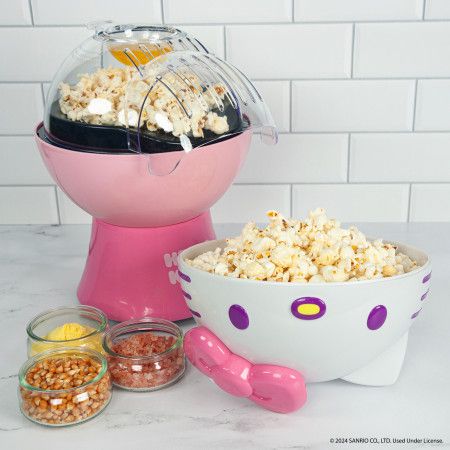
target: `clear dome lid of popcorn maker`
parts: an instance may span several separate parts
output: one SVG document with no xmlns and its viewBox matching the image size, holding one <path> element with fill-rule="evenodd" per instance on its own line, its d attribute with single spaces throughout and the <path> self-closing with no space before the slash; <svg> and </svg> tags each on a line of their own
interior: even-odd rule
<svg viewBox="0 0 450 450">
<path fill-rule="evenodd" d="M 94 34 L 71 53 L 56 74 L 47 96 L 43 133 L 46 139 L 57 146 L 73 150 L 98 153 L 152 153 L 179 152 L 179 160 L 193 149 L 228 139 L 247 130 L 260 135 L 265 143 L 276 143 L 277 135 L 272 117 L 258 91 L 242 72 L 209 52 L 197 39 L 177 29 L 165 26 L 115 25 L 104 23 L 94 25 Z"/>
</svg>

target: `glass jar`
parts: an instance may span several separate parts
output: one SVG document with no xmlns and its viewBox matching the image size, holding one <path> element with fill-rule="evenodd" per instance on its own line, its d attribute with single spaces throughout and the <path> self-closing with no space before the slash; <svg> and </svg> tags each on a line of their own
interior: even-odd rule
<svg viewBox="0 0 450 450">
<path fill-rule="evenodd" d="M 85 348 L 69 348 L 50 349 L 31 357 L 21 368 L 19 374 L 19 402 L 22 413 L 30 420 L 37 423 L 50 426 L 65 426 L 83 422 L 98 415 L 108 404 L 111 398 L 112 384 L 105 357 L 98 352 Z"/>
<path fill-rule="evenodd" d="M 26 328 L 28 337 L 27 348 L 27 352 L 29 357 L 45 351 L 51 349 L 63 347 L 76 347 L 89 348 L 97 351 L 102 352 L 102 339 L 105 332 L 109 327 L 106 315 L 100 310 L 90 306 L 79 305 L 75 306 L 55 308 L 41 313 L 30 321 Z M 65 337 L 75 336 L 68 339 Z"/>
<path fill-rule="evenodd" d="M 185 370 L 185 360 L 183 348 L 183 332 L 176 324 L 163 319 L 143 318 L 136 320 L 131 320 L 117 324 L 104 334 L 103 347 L 108 359 L 108 363 L 112 379 L 114 385 L 121 388 L 134 391 L 149 391 L 159 389 L 174 383 L 181 378 Z"/>
</svg>

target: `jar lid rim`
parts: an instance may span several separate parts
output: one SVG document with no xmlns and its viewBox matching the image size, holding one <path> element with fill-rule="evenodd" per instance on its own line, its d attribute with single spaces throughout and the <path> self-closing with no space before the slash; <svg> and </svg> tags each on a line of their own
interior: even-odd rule
<svg viewBox="0 0 450 450">
<path fill-rule="evenodd" d="M 104 312 L 97 308 L 86 305 L 76 305 L 74 306 L 64 306 L 50 309 L 40 313 L 30 320 L 26 327 L 27 335 L 32 339 L 39 342 L 55 344 L 59 343 L 78 342 L 92 337 L 105 331 L 108 325 L 108 320 Z M 55 340 L 47 339 L 34 333 L 34 328 L 48 318 L 48 316 L 56 316 L 65 312 L 84 312 L 99 317 L 99 327 L 95 329 L 91 332 L 78 338 L 63 340 Z"/>
<path fill-rule="evenodd" d="M 179 326 L 173 322 L 160 318 L 145 317 L 140 319 L 133 319 L 119 323 L 113 326 L 104 334 L 102 342 L 103 350 L 110 356 L 128 361 L 146 363 L 160 361 L 166 357 L 175 350 L 183 345 L 183 332 Z M 152 355 L 142 355 L 130 356 L 121 354 L 114 351 L 111 347 L 108 341 L 122 334 L 135 331 L 145 331 L 150 332 L 155 331 L 163 331 L 175 337 L 175 342 L 167 349 L 162 352 Z M 153 328 L 158 325 L 161 329 L 157 330 Z"/>
<path fill-rule="evenodd" d="M 37 392 L 42 392 L 54 394 L 65 393 L 84 388 L 101 380 L 107 371 L 108 365 L 106 358 L 100 353 L 94 350 L 81 347 L 64 347 L 66 348 L 61 348 L 46 350 L 45 352 L 39 353 L 31 357 L 23 364 L 19 371 L 18 377 L 20 386 L 25 389 Z M 26 380 L 26 375 L 29 370 L 41 360 L 53 356 L 64 355 L 64 354 L 80 356 L 80 357 L 89 356 L 99 359 L 101 364 L 101 370 L 93 379 L 79 386 L 56 390 L 41 388 L 29 384 Z"/>
</svg>

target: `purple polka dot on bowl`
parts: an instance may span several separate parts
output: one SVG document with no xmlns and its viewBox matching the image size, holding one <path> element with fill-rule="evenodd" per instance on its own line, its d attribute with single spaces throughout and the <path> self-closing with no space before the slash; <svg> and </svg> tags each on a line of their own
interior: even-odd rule
<svg viewBox="0 0 450 450">
<path fill-rule="evenodd" d="M 180 277 L 180 278 L 189 283 L 191 282 L 191 281 L 190 277 L 179 270 L 178 273 Z"/>
<path fill-rule="evenodd" d="M 387 310 L 385 306 L 383 305 L 379 305 L 375 307 L 374 307 L 369 314 L 367 321 L 367 327 L 371 330 L 376 330 L 382 327 L 385 322 L 387 315 Z"/>
<path fill-rule="evenodd" d="M 189 300 L 191 300 L 192 299 L 191 295 L 183 290 L 182 289 L 182 293 L 185 298 Z"/>
<path fill-rule="evenodd" d="M 431 279 L 432 274 L 431 272 L 425 276 L 422 281 L 422 283 L 426 283 L 427 282 Z"/>
<path fill-rule="evenodd" d="M 326 305 L 322 299 L 315 297 L 302 297 L 293 301 L 291 305 L 291 311 L 294 316 L 299 319 L 306 320 L 313 320 L 317 319 L 321 317 L 325 314 L 326 310 Z"/>
<path fill-rule="evenodd" d="M 188 310 L 195 316 L 199 318 L 201 318 L 201 314 L 198 312 L 194 310 L 190 309 Z"/>
<path fill-rule="evenodd" d="M 420 309 L 417 311 L 413 314 L 412 313 L 411 319 L 415 319 L 419 314 L 421 311 L 421 309 Z"/>
<path fill-rule="evenodd" d="M 242 330 L 248 328 L 249 324 L 249 319 L 248 315 L 246 311 L 242 306 L 235 304 L 229 308 L 229 317 L 232 324 L 237 328 Z"/>
</svg>

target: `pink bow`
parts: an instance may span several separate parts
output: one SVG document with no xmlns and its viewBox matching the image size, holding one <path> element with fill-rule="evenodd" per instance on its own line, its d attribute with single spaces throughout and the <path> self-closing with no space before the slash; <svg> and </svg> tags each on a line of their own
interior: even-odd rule
<svg viewBox="0 0 450 450">
<path fill-rule="evenodd" d="M 185 354 L 193 365 L 203 373 L 212 379 L 222 389 L 232 395 L 240 397 L 245 397 L 265 408 L 276 412 L 287 413 L 298 409 L 306 402 L 306 389 L 302 375 L 297 371 L 281 366 L 261 364 L 254 365 L 247 360 L 231 352 L 214 334 L 204 327 L 197 327 L 188 331 L 185 336 L 184 343 Z"/>
</svg>

